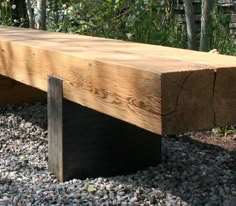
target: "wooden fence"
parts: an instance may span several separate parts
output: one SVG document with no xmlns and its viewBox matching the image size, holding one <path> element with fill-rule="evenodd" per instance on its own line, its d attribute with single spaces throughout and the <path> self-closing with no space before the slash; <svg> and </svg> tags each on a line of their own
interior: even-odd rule
<svg viewBox="0 0 236 206">
<path fill-rule="evenodd" d="M 230 33 L 235 41 L 236 44 L 236 0 L 218 0 L 217 6 L 220 12 L 220 10 L 222 11 L 224 15 L 228 15 L 230 17 L 229 20 L 229 25 Z M 174 9 L 177 16 L 178 22 L 182 23 L 186 23 L 185 22 L 184 6 L 182 0 L 175 0 L 173 4 L 173 9 Z M 200 31 L 201 11 L 201 0 L 194 0 L 193 7 L 194 5 L 195 12 L 195 16 L 197 28 L 197 31 Z"/>
</svg>

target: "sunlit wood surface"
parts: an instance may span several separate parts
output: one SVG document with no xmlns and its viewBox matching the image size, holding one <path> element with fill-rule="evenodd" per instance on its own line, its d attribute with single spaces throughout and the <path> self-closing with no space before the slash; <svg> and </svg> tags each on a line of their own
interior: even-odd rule
<svg viewBox="0 0 236 206">
<path fill-rule="evenodd" d="M 159 134 L 172 134 L 182 132 L 209 128 L 236 123 L 236 57 L 205 53 L 173 48 L 135 43 L 94 37 L 57 33 L 52 33 L 41 31 L 0 26 L 0 74 L 47 92 L 47 78 L 49 74 L 63 79 L 64 87 L 64 97 L 72 101 Z"/>
</svg>

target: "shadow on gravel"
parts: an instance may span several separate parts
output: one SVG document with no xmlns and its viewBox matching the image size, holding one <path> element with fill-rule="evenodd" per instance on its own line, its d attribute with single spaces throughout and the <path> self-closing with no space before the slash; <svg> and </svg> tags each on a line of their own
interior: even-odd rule
<svg viewBox="0 0 236 206">
<path fill-rule="evenodd" d="M 110 181 L 126 186 L 126 188 L 121 188 L 125 194 L 130 193 L 134 196 L 136 195 L 139 203 L 146 201 L 148 205 L 166 205 L 173 206 L 177 205 L 206 206 L 236 206 L 236 150 L 229 151 L 218 146 L 207 144 L 194 140 L 189 136 L 185 135 L 180 137 L 176 136 L 162 138 L 162 163 L 155 167 L 150 167 L 149 169 L 140 171 L 138 173 L 125 176 L 119 176 L 107 178 Z M 47 128 L 46 115 L 46 102 L 40 102 L 32 105 L 18 105 L 10 106 L 6 109 L 0 107 L 0 113 L 13 113 L 22 119 L 23 129 L 27 122 L 31 123 L 45 129 Z M 45 167 L 32 166 L 26 161 L 21 160 L 16 164 L 24 169 L 40 171 L 46 169 Z M 2 178 L 0 184 L 4 184 L 11 180 Z M 10 156 L 12 151 L 8 151 Z M 120 190 L 115 195 L 119 195 Z M 13 157 L 16 154 L 12 153 Z"/>
<path fill-rule="evenodd" d="M 223 164 L 222 166 L 225 166 L 225 168 L 231 169 L 235 171 L 236 171 L 236 149 L 234 150 L 228 150 L 216 145 L 204 143 L 191 138 L 190 136 L 185 135 L 180 137 L 176 136 L 170 137 L 171 138 L 176 139 L 174 140 L 186 142 L 194 145 L 200 149 L 204 150 L 208 150 L 211 151 L 216 154 L 219 153 L 228 154 L 232 157 L 230 159 L 226 159 Z M 218 138 L 220 138 L 219 136 Z"/>
<path fill-rule="evenodd" d="M 46 130 L 47 128 L 47 110 L 46 104 L 47 106 L 47 100 L 45 99 L 46 100 L 38 101 L 30 103 L 14 104 L 3 106 L 0 107 L 0 114 L 9 116 L 11 112 L 14 116 L 16 116 L 22 119 L 23 124 L 27 122 Z"/>
<path fill-rule="evenodd" d="M 170 137 L 163 137 L 163 159 L 161 164 L 156 167 L 151 167 L 147 170 L 139 171 L 137 174 L 129 175 L 130 183 L 128 182 L 126 177 L 122 182 L 122 176 L 119 177 L 121 184 L 134 184 L 136 187 L 146 188 L 143 190 L 149 190 L 152 194 L 152 198 L 150 201 L 157 204 L 163 199 L 164 205 L 180 205 L 176 203 L 179 202 L 186 203 L 181 205 L 188 205 L 197 206 L 201 205 L 212 206 L 236 206 L 236 150 L 230 151 L 224 149 L 218 146 L 207 144 L 194 140 L 189 136 L 174 136 Z"/>
</svg>

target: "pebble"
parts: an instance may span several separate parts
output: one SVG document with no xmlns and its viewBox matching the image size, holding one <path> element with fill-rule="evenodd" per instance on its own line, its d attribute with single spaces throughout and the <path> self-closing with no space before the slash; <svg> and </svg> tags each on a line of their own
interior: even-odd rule
<svg viewBox="0 0 236 206">
<path fill-rule="evenodd" d="M 32 123 L 28 122 L 26 122 L 24 126 L 24 128 L 31 128 L 32 127 Z"/>
<path fill-rule="evenodd" d="M 112 189 L 112 185 L 109 184 L 105 186 L 106 190 L 110 191 Z"/>
<path fill-rule="evenodd" d="M 234 195 L 236 198 L 236 190 L 233 190 L 231 191 L 232 195 Z"/>
<path fill-rule="evenodd" d="M 9 105 L 5 107 L 0 107 L 0 206 L 5 205 L 24 205 L 28 206 L 33 205 L 100 205 L 133 205 L 188 206 L 209 205 L 236 206 L 236 172 L 234 166 L 228 167 L 223 166 L 225 162 L 232 162 L 236 157 L 235 151 L 231 152 L 221 149 L 202 144 L 196 144 L 185 141 L 180 138 L 164 137 L 162 140 L 162 156 L 163 162 L 156 166 L 132 174 L 106 178 L 99 177 L 84 180 L 74 179 L 60 184 L 53 174 L 48 172 L 47 151 L 48 153 L 47 140 L 47 106 L 45 102 L 35 102 L 37 103 L 18 105 Z M 88 191 L 89 184 L 92 189 Z"/>
</svg>

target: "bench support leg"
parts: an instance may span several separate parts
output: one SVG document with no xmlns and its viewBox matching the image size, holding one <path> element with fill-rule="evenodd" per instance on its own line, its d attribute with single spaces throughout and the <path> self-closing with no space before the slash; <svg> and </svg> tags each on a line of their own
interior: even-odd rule
<svg viewBox="0 0 236 206">
<path fill-rule="evenodd" d="M 92 177 L 120 175 L 131 173 L 148 167 L 157 165 L 161 160 L 161 138 L 160 136 L 119 120 L 67 100 L 63 99 L 63 81 L 53 77 L 49 77 L 48 102 L 48 123 L 49 145 L 49 170 L 55 174 L 60 181 L 65 181 L 74 178 L 78 178 L 83 179 L 88 177 Z"/>
</svg>

